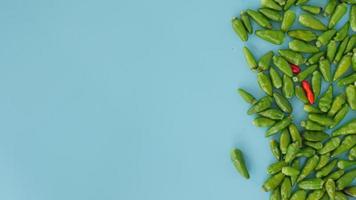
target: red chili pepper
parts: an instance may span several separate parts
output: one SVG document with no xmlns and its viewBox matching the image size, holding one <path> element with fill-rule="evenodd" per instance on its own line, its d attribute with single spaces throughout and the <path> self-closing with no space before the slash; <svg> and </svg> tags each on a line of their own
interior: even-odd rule
<svg viewBox="0 0 356 200">
<path fill-rule="evenodd" d="M 313 104 L 314 102 L 314 96 L 311 86 L 309 82 L 305 80 L 303 80 L 302 83 L 302 87 L 304 91 L 305 92 L 307 97 L 310 104 Z"/>
<path fill-rule="evenodd" d="M 290 64 L 293 74 L 295 74 L 295 75 L 300 73 L 301 71 L 300 67 L 299 66 L 294 64 Z"/>
</svg>

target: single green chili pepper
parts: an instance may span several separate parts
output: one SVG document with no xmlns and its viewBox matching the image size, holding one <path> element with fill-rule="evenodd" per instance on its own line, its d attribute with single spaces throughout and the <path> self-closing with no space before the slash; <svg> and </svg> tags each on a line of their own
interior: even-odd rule
<svg viewBox="0 0 356 200">
<path fill-rule="evenodd" d="M 269 200 L 281 200 L 281 197 L 280 188 L 278 187 L 272 191 L 271 195 Z"/>
<path fill-rule="evenodd" d="M 262 117 L 258 117 L 253 120 L 253 125 L 255 125 L 257 127 L 269 127 L 275 124 L 277 122 L 273 120 L 268 118 Z"/>
<path fill-rule="evenodd" d="M 286 118 L 280 121 L 275 124 L 270 128 L 268 129 L 266 133 L 266 137 L 268 137 L 275 134 L 284 129 L 291 123 L 292 119 L 291 117 L 286 117 Z"/>
<path fill-rule="evenodd" d="M 352 110 L 356 110 L 356 86 L 354 85 L 350 85 L 346 87 L 346 98 L 348 103 Z"/>
<path fill-rule="evenodd" d="M 267 179 L 263 185 L 263 190 L 267 192 L 268 191 L 274 190 L 276 188 L 281 184 L 285 176 L 282 172 L 278 173 L 272 176 L 268 179 Z"/>
<path fill-rule="evenodd" d="M 308 112 L 309 113 L 321 113 L 323 112 L 318 109 L 318 108 L 308 104 L 304 105 L 304 111 Z"/>
<path fill-rule="evenodd" d="M 250 69 L 253 70 L 257 68 L 257 63 L 251 51 L 245 46 L 243 49 L 243 52 L 248 65 L 249 65 Z"/>
<path fill-rule="evenodd" d="M 278 142 L 274 140 L 271 140 L 270 143 L 270 148 L 272 153 L 277 160 L 280 160 L 281 156 L 281 152 L 280 151 Z"/>
<path fill-rule="evenodd" d="M 273 87 L 272 89 L 272 83 L 268 75 L 262 72 L 259 72 L 257 75 L 257 80 L 260 87 L 265 93 L 271 96 L 273 91 L 272 92 Z"/>
<path fill-rule="evenodd" d="M 306 3 L 310 0 L 298 0 L 296 3 L 296 5 L 301 5 Z"/>
<path fill-rule="evenodd" d="M 316 30 L 323 31 L 327 30 L 327 27 L 319 20 L 313 16 L 308 14 L 302 14 L 299 16 L 299 20 L 300 24 L 306 27 Z"/>
<path fill-rule="evenodd" d="M 348 159 L 351 160 L 356 160 L 356 146 L 354 146 L 354 147 L 350 149 L 348 156 Z"/>
<path fill-rule="evenodd" d="M 356 119 L 353 119 L 349 121 L 342 126 L 338 128 L 338 129 L 334 131 L 332 135 L 335 137 L 336 136 L 345 135 L 356 134 Z"/>
<path fill-rule="evenodd" d="M 282 7 L 273 0 L 261 0 L 261 6 L 267 8 L 273 9 L 279 11 L 283 10 L 282 9 Z"/>
<path fill-rule="evenodd" d="M 339 160 L 337 164 L 337 167 L 340 169 L 345 169 L 356 166 L 356 161 L 343 160 Z"/>
<path fill-rule="evenodd" d="M 331 40 L 327 46 L 327 59 L 328 57 L 329 61 L 333 61 L 335 57 L 337 50 L 337 42 L 335 40 Z"/>
<path fill-rule="evenodd" d="M 310 179 L 309 179 L 302 181 L 298 184 L 298 187 L 305 190 L 317 190 L 322 189 L 324 182 L 325 181 L 319 178 L 312 178 Z"/>
<path fill-rule="evenodd" d="M 341 139 L 337 137 L 334 137 L 324 144 L 324 147 L 317 153 L 322 154 L 328 153 L 334 150 L 340 145 L 341 141 Z"/>
<path fill-rule="evenodd" d="M 337 84 L 339 87 L 345 86 L 352 83 L 356 82 L 356 73 L 354 73 L 350 75 L 339 80 Z"/>
<path fill-rule="evenodd" d="M 317 123 L 324 126 L 329 126 L 333 124 L 334 124 L 334 123 L 333 119 L 332 119 L 327 116 L 323 114 L 319 114 L 312 113 L 308 114 L 308 119 Z"/>
<path fill-rule="evenodd" d="M 288 31 L 287 35 L 293 38 L 305 41 L 305 42 L 309 42 L 317 39 L 317 35 L 313 32 L 309 30 L 303 30 L 297 29 L 299 30 L 294 30 Z"/>
<path fill-rule="evenodd" d="M 273 20 L 274 21 L 282 21 L 282 16 L 279 11 L 276 11 L 272 9 L 266 8 L 261 8 L 257 10 L 269 19 Z"/>
<path fill-rule="evenodd" d="M 351 5 L 350 17 L 350 21 L 351 27 L 354 32 L 356 32 L 356 7 L 354 4 L 352 7 Z"/>
<path fill-rule="evenodd" d="M 328 128 L 333 128 L 339 124 L 345 117 L 349 111 L 349 107 L 346 103 L 336 114 L 334 117 L 334 121 L 335 123 Z"/>
<path fill-rule="evenodd" d="M 339 94 L 341 95 L 336 96 L 327 115 L 328 117 L 332 117 L 335 116 L 335 115 L 342 107 L 346 101 L 345 96 L 344 94 Z"/>
<path fill-rule="evenodd" d="M 253 32 L 253 28 L 250 21 L 249 17 L 246 13 L 245 11 L 241 11 L 240 13 L 240 17 L 243 24 L 246 30 L 249 34 L 252 34 Z"/>
<path fill-rule="evenodd" d="M 347 35 L 348 37 L 349 28 L 349 24 L 347 21 L 338 32 L 337 30 L 336 37 L 335 35 L 334 40 L 339 42 L 340 41 L 344 40 Z"/>
<path fill-rule="evenodd" d="M 345 53 L 352 52 L 355 46 L 356 42 L 356 35 L 352 35 L 348 42 L 347 47 L 346 45 Z"/>
<path fill-rule="evenodd" d="M 258 24 L 262 27 L 264 28 L 271 29 L 272 27 L 272 26 L 268 19 L 260 13 L 256 11 L 249 9 L 246 11 L 249 16 Z"/>
<path fill-rule="evenodd" d="M 273 44 L 279 45 L 283 43 L 285 36 L 284 32 L 280 30 L 271 30 L 265 29 L 267 30 L 258 30 L 255 32 L 256 36 L 258 36 L 260 38 Z"/>
<path fill-rule="evenodd" d="M 333 160 L 330 162 L 320 170 L 316 172 L 316 177 L 319 178 L 324 177 L 330 174 L 334 168 L 335 168 L 337 164 L 337 160 L 335 160 L 337 159 Z"/>
<path fill-rule="evenodd" d="M 320 200 L 324 195 L 325 191 L 323 190 L 315 190 L 311 192 L 308 196 L 306 200 Z"/>
<path fill-rule="evenodd" d="M 350 150 L 352 147 L 356 145 L 356 135 L 348 135 L 350 136 L 346 136 L 339 147 L 336 149 L 335 150 L 332 154 L 333 158 L 335 156 L 337 156 L 345 152 Z"/>
<path fill-rule="evenodd" d="M 291 40 L 293 41 L 289 42 L 289 48 L 294 51 L 298 52 L 307 53 L 315 53 L 319 52 L 319 48 L 313 45 L 300 40 Z"/>
<path fill-rule="evenodd" d="M 316 167 L 315 166 L 315 170 L 319 170 L 325 166 L 330 160 L 330 153 L 325 153 L 327 154 L 320 155 L 320 158 L 318 163 Z"/>
<path fill-rule="evenodd" d="M 336 33 L 336 30 L 335 29 L 331 29 L 326 31 L 325 32 L 318 36 L 316 44 L 317 47 L 320 47 L 325 45 L 328 44 L 328 43 Z"/>
<path fill-rule="evenodd" d="M 235 32 L 239 37 L 242 41 L 247 41 L 248 39 L 248 35 L 246 30 L 241 20 L 236 17 L 235 16 L 232 20 L 232 25 L 233 29 Z"/>
<path fill-rule="evenodd" d="M 352 197 L 356 197 L 356 186 L 351 186 L 353 187 L 349 187 L 344 190 L 344 194 L 345 193 L 350 196 Z"/>
<path fill-rule="evenodd" d="M 273 51 L 270 51 L 268 52 L 262 56 L 258 62 L 258 69 L 256 70 L 261 71 L 268 70 L 270 68 L 270 64 L 273 56 L 274 55 Z"/>
<path fill-rule="evenodd" d="M 300 168 L 300 160 L 297 158 L 296 160 L 295 158 L 291 164 L 291 168 L 292 167 L 299 170 Z M 291 176 L 291 182 L 293 186 L 294 184 L 295 183 L 297 178 L 298 178 L 298 175 L 295 175 Z"/>
<path fill-rule="evenodd" d="M 284 117 L 284 113 L 278 109 L 273 108 L 269 108 L 271 109 L 268 109 L 259 113 L 259 115 L 260 115 L 267 118 L 274 120 L 282 120 Z"/>
<path fill-rule="evenodd" d="M 304 91 L 301 87 L 297 85 L 296 87 L 295 85 L 295 94 L 298 99 L 305 104 L 307 104 L 309 102 L 306 96 L 305 97 L 305 93 Z"/>
<path fill-rule="evenodd" d="M 348 35 L 340 44 L 336 54 L 333 63 L 334 61 L 334 65 L 335 64 L 339 63 L 340 59 L 343 58 L 344 52 L 346 48 L 349 38 Z"/>
<path fill-rule="evenodd" d="M 277 162 L 272 164 L 268 166 L 267 171 L 267 173 L 271 175 L 281 172 L 282 168 L 286 166 L 288 166 L 286 165 L 288 164 L 283 161 L 279 161 Z"/>
<path fill-rule="evenodd" d="M 337 5 L 336 8 L 329 21 L 328 27 L 329 29 L 334 27 L 346 13 L 347 11 L 347 5 L 344 3 L 340 3 L 342 4 Z"/>
<path fill-rule="evenodd" d="M 336 181 L 337 189 L 338 190 L 342 190 L 346 187 L 349 186 L 356 177 L 356 169 L 354 169 L 346 173 Z"/>
<path fill-rule="evenodd" d="M 307 195 L 306 191 L 304 190 L 300 190 L 296 191 L 291 197 L 290 200 L 305 200 Z"/>
<path fill-rule="evenodd" d="M 305 11 L 315 15 L 320 14 L 320 13 L 322 9 L 321 7 L 309 5 L 305 5 L 301 6 L 301 9 Z"/>
<path fill-rule="evenodd" d="M 319 124 L 309 120 L 305 120 L 307 121 L 301 121 L 301 126 L 305 128 L 306 130 L 315 131 L 321 131 L 325 129 L 322 125 Z"/>
<path fill-rule="evenodd" d="M 347 196 L 341 192 L 337 191 L 335 195 L 335 200 L 348 200 Z"/>
<path fill-rule="evenodd" d="M 345 74 L 350 67 L 351 65 L 352 60 L 352 56 L 349 54 L 345 54 L 347 55 L 344 55 L 336 69 L 333 80 L 335 81 Z"/>
<path fill-rule="evenodd" d="M 294 143 L 293 143 L 289 145 L 287 151 L 286 155 L 285 156 L 285 162 L 290 163 L 296 158 L 296 156 L 300 150 L 299 145 L 300 144 Z"/>
<path fill-rule="evenodd" d="M 286 75 L 284 73 L 283 80 L 283 85 L 282 89 L 283 95 L 287 98 L 292 98 L 294 95 L 294 84 L 292 79 Z"/>
<path fill-rule="evenodd" d="M 297 176 L 299 174 L 299 170 L 295 168 L 288 166 L 282 168 L 282 173 L 287 176 Z"/>
<path fill-rule="evenodd" d="M 344 176 L 345 171 L 341 169 L 339 170 L 338 170 L 334 172 L 333 172 L 330 174 L 325 178 L 326 180 L 329 179 L 338 180 L 343 174 Z"/>
<path fill-rule="evenodd" d="M 293 77 L 293 81 L 298 82 L 296 81 L 300 81 L 300 82 L 304 80 L 318 68 L 318 65 L 312 65 L 310 66 L 298 74 L 297 76 Z"/>
<path fill-rule="evenodd" d="M 301 181 L 314 171 L 314 170 L 317 165 L 319 161 L 319 157 L 316 155 L 308 159 L 299 176 L 297 180 L 297 182 L 300 182 Z"/>
<path fill-rule="evenodd" d="M 291 141 L 291 139 L 288 129 L 284 129 L 281 133 L 280 138 L 280 149 L 282 154 L 286 154 L 288 146 L 290 145 Z"/>
<path fill-rule="evenodd" d="M 330 136 L 324 132 L 320 131 L 305 131 L 303 135 L 303 138 L 308 141 L 316 142 L 320 142 L 328 138 Z"/>
<path fill-rule="evenodd" d="M 338 3 L 338 1 L 336 0 L 329 0 L 324 9 L 324 16 L 331 16 L 335 9 Z"/>
<path fill-rule="evenodd" d="M 291 113 L 293 111 L 292 108 L 292 107 L 289 101 L 283 96 L 277 92 L 274 92 L 273 95 L 275 101 L 278 107 L 283 111 L 287 113 Z"/>
<path fill-rule="evenodd" d="M 309 147 L 305 147 L 301 149 L 300 150 L 297 154 L 296 157 L 304 157 L 309 158 L 315 155 L 316 153 L 316 152 L 313 148 Z"/>
<path fill-rule="evenodd" d="M 273 99 L 269 96 L 264 96 L 266 97 L 263 97 L 254 104 L 250 108 L 247 112 L 248 115 L 251 115 L 265 110 L 271 107 Z"/>
<path fill-rule="evenodd" d="M 314 94 L 315 99 L 316 98 L 319 96 L 321 89 L 321 75 L 319 71 L 315 71 L 314 73 L 313 71 L 312 78 L 312 82 L 311 80 L 312 85 L 312 89 Z"/>
<path fill-rule="evenodd" d="M 278 89 L 282 87 L 282 80 L 278 72 L 272 67 L 271 67 L 269 71 L 270 71 L 270 75 L 274 88 Z"/>
<path fill-rule="evenodd" d="M 323 148 L 323 144 L 320 142 L 314 142 L 306 141 L 303 143 L 307 146 L 312 148 L 316 150 L 319 150 Z"/>
<path fill-rule="evenodd" d="M 281 49 L 277 51 L 280 52 L 278 53 L 290 63 L 297 65 L 301 65 L 305 63 L 305 60 L 302 54 L 300 53 L 298 53 L 288 49 Z"/>
<path fill-rule="evenodd" d="M 237 90 L 239 94 L 245 101 L 246 102 L 250 104 L 253 104 L 257 102 L 257 99 L 256 101 L 255 97 L 245 90 L 241 88 L 240 88 Z"/>
<path fill-rule="evenodd" d="M 325 183 L 325 188 L 327 193 L 330 198 L 331 199 L 335 199 L 336 187 L 335 181 L 332 179 L 327 179 L 327 181 Z"/>
<path fill-rule="evenodd" d="M 296 18 L 295 12 L 291 10 L 289 10 L 285 12 L 283 18 L 281 26 L 281 30 L 285 32 L 287 32 L 292 25 L 293 25 Z"/>
<path fill-rule="evenodd" d="M 291 181 L 289 177 L 285 177 L 282 183 L 281 184 L 281 194 L 282 200 L 289 200 L 290 195 L 291 197 L 292 190 L 292 186 Z"/>
<path fill-rule="evenodd" d="M 244 178 L 249 179 L 249 173 L 246 167 L 246 165 L 243 156 L 242 151 L 236 148 L 232 150 L 231 155 L 231 159 L 234 165 L 237 170 Z"/>
<path fill-rule="evenodd" d="M 319 102 L 318 106 L 319 108 L 322 112 L 326 112 L 330 109 L 333 98 L 333 89 L 332 85 L 330 85 L 327 90 L 320 99 Z"/>
<path fill-rule="evenodd" d="M 319 69 L 321 73 L 322 74 L 324 79 L 326 82 L 330 82 L 332 79 L 331 69 L 331 65 L 328 59 L 326 59 L 323 57 L 322 57 L 319 62 Z"/>
<path fill-rule="evenodd" d="M 292 123 L 291 123 L 288 128 L 289 132 L 293 142 L 298 144 L 300 148 L 302 145 L 302 138 L 298 129 L 296 125 Z"/>
<path fill-rule="evenodd" d="M 279 69 L 285 74 L 290 77 L 294 76 L 293 75 L 293 73 L 289 64 L 283 57 L 279 56 L 273 56 L 273 59 L 272 59 L 275 66 L 279 67 L 277 68 Z"/>
<path fill-rule="evenodd" d="M 354 52 L 352 56 L 352 67 L 353 71 L 356 71 L 356 53 Z M 355 52 L 355 49 L 354 50 Z"/>
</svg>

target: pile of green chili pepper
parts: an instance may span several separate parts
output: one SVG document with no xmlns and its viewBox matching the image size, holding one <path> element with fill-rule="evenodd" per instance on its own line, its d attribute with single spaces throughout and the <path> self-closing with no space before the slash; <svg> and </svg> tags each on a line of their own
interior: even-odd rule
<svg viewBox="0 0 356 200">
<path fill-rule="evenodd" d="M 244 89 L 239 88 L 238 92 L 244 100 L 251 105 L 246 114 L 257 116 L 253 121 L 254 126 L 269 128 L 264 136 L 271 138 L 270 143 L 271 151 L 276 160 L 268 167 L 267 172 L 270 176 L 262 185 L 263 190 L 271 192 L 270 200 L 327 200 L 343 200 L 352 197 L 356 197 L 356 185 L 352 185 L 356 177 L 356 119 L 355 115 L 343 124 L 340 123 L 351 110 L 356 110 L 356 34 L 356 0 L 328 0 L 323 8 L 308 4 L 309 0 L 261 0 L 261 7 L 256 10 L 248 9 L 241 12 L 239 17 L 233 17 L 232 22 L 233 29 L 242 41 L 247 41 L 250 35 L 254 33 L 260 38 L 274 45 L 281 45 L 287 37 L 291 38 L 287 48 L 278 50 L 278 52 L 268 51 L 257 60 L 252 50 L 245 46 L 243 52 L 249 67 L 257 76 L 257 83 L 266 96 L 258 99 Z M 242 151 L 236 148 L 232 151 L 231 156 L 233 163 L 240 174 L 248 179 L 250 175 L 243 157 Z M 304 110 L 308 117 L 296 125 L 292 115 L 293 107 L 289 101 L 294 97 L 298 98 L 304 105 Z M 298 6 L 302 10 L 299 16 L 290 8 Z M 291 29 L 295 23 L 299 23 L 303 28 L 297 29 Z M 341 20 L 344 16 L 349 17 L 345 24 L 341 24 Z M 327 90 L 322 91 L 322 84 L 328 84 Z M 253 23 L 256 23 L 259 29 L 254 31 Z M 328 23 L 323 23 L 320 17 L 326 18 Z M 340 28 L 336 28 L 340 23 Z"/>
</svg>

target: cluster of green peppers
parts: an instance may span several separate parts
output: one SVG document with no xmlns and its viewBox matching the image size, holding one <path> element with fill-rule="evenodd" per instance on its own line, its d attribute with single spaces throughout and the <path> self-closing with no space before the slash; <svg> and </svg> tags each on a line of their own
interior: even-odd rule
<svg viewBox="0 0 356 200">
<path fill-rule="evenodd" d="M 239 88 L 238 92 L 243 99 L 252 106 L 247 111 L 247 115 L 258 115 L 252 122 L 255 126 L 268 128 L 265 137 L 279 137 L 270 141 L 271 152 L 277 161 L 268 167 L 267 172 L 270 176 L 263 184 L 263 189 L 271 192 L 270 200 L 315 200 L 324 199 L 339 200 L 348 199 L 348 196 L 356 197 L 356 186 L 351 186 L 356 177 L 356 117 L 343 124 L 339 124 L 351 110 L 356 110 L 356 35 L 349 31 L 356 32 L 356 0 L 328 0 L 323 9 L 319 6 L 307 5 L 308 0 L 261 0 L 261 7 L 257 11 L 250 9 L 240 12 L 240 18 L 236 17 L 232 20 L 233 29 L 242 41 L 247 41 L 250 34 L 255 33 L 258 37 L 275 45 L 280 45 L 285 41 L 286 35 L 292 38 L 287 49 L 280 49 L 277 54 L 272 51 L 267 52 L 257 60 L 251 50 L 245 46 L 243 50 L 249 68 L 257 74 L 257 81 L 260 88 L 267 95 L 258 99 L 244 89 Z M 307 114 L 307 118 L 300 123 L 300 129 L 293 121 L 292 113 L 293 108 L 289 100 L 295 96 L 304 104 L 304 110 Z M 246 179 L 250 177 L 241 150 L 233 149 L 231 156 L 235 167 Z M 349 20 L 338 29 L 334 28 L 347 13 L 349 8 Z M 289 8 L 299 5 L 303 13 L 298 16 Z M 306 28 L 291 30 L 292 25 L 297 21 Z M 328 88 L 322 92 L 321 87 L 323 81 L 329 84 Z M 345 90 L 339 94 L 334 94 L 336 86 Z M 321 15 L 329 20 L 326 25 L 319 19 Z M 253 31 L 253 21 L 262 29 Z M 324 131 L 333 129 L 330 135 Z M 339 158 L 347 153 L 347 159 Z M 307 159 L 302 166 L 302 159 Z M 278 28 L 273 26 L 279 24 Z"/>
</svg>

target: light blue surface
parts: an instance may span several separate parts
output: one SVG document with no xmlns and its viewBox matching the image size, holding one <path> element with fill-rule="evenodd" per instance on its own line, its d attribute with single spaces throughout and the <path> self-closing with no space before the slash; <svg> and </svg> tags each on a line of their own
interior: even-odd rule
<svg viewBox="0 0 356 200">
<path fill-rule="evenodd" d="M 245 8 L 257 8 L 259 1 L 229 0 L 225 1 L 109 0 L 16 0 L 2 1 L 0 5 L 1 42 L 0 49 L 0 121 L 0 200 L 141 200 L 246 199 L 253 200 L 268 199 L 268 194 L 261 191 L 261 185 L 266 177 L 265 168 L 273 161 L 263 129 L 255 128 L 251 123 L 253 117 L 245 114 L 248 107 L 235 92 L 236 87 L 245 87 L 259 97 L 263 94 L 258 90 L 255 77 L 247 68 L 241 50 L 243 44 L 231 30 L 230 19 Z M 251 175 L 250 181 L 243 180 L 236 172 L 230 162 L 229 153 L 236 145 L 245 152 Z M 255 38 L 249 44 L 259 56 L 272 46 Z"/>
</svg>

